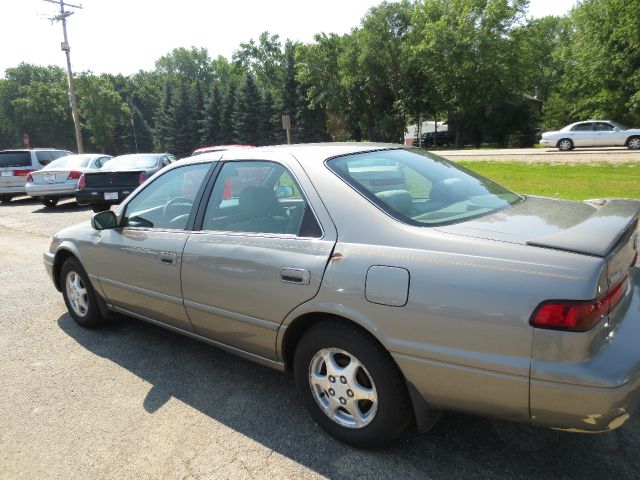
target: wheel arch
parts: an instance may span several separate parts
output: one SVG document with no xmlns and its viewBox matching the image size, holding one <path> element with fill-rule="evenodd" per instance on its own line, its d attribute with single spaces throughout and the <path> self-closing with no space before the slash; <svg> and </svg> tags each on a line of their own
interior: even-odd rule
<svg viewBox="0 0 640 480">
<path fill-rule="evenodd" d="M 71 257 L 75 258 L 82 264 L 79 253 L 75 249 L 68 245 L 64 245 L 59 248 L 56 252 L 54 259 L 53 268 L 53 279 L 55 287 L 58 291 L 62 291 L 62 287 L 60 284 L 60 275 L 62 267 L 66 260 Z"/>
<path fill-rule="evenodd" d="M 304 313 L 293 319 L 284 329 L 282 335 L 278 335 L 279 351 L 286 370 L 289 370 L 292 366 L 296 346 L 306 331 L 316 325 L 325 321 L 338 321 L 355 327 L 362 331 L 375 340 L 385 350 L 402 375 L 411 404 L 413 423 L 419 432 L 426 432 L 434 425 L 441 416 L 441 412 L 430 407 L 412 383 L 408 381 L 391 353 L 372 330 L 371 325 L 334 313 L 318 311 Z"/>
<path fill-rule="evenodd" d="M 626 139 L 624 145 L 624 146 L 628 147 L 629 145 L 630 140 L 634 138 L 640 138 L 640 135 L 636 134 L 632 135 L 629 135 Z"/>
</svg>

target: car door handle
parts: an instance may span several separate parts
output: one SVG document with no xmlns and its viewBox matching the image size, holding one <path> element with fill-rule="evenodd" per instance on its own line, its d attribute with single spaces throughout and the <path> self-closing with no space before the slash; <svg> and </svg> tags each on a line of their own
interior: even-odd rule
<svg viewBox="0 0 640 480">
<path fill-rule="evenodd" d="M 164 256 L 160 258 L 160 262 L 163 264 L 168 265 L 175 265 L 177 262 L 177 258 L 176 256 L 172 256 L 166 257 L 168 256 Z"/>
<path fill-rule="evenodd" d="M 310 274 L 309 270 L 305 269 L 288 267 L 282 267 L 280 270 L 281 281 L 287 283 L 293 283 L 306 285 L 310 284 Z"/>
</svg>

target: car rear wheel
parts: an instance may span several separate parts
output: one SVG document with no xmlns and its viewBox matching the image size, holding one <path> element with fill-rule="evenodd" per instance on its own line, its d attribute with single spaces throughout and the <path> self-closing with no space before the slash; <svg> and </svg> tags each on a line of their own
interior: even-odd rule
<svg viewBox="0 0 640 480">
<path fill-rule="evenodd" d="M 69 258 L 64 263 L 61 269 L 60 278 L 60 282 L 65 303 L 71 316 L 78 325 L 87 328 L 94 328 L 100 325 L 105 321 L 100 312 L 97 302 L 97 297 L 85 271 L 79 262 L 74 258 Z"/>
<path fill-rule="evenodd" d="M 303 336 L 297 346 L 294 358 L 294 372 L 297 388 L 304 404 L 314 420 L 328 433 L 341 441 L 360 448 L 377 448 L 394 440 L 406 429 L 411 419 L 411 405 L 403 375 L 386 350 L 368 334 L 356 327 L 338 321 L 328 320 L 310 328 Z"/>
<path fill-rule="evenodd" d="M 561 151 L 569 151 L 573 149 L 574 147 L 572 140 L 568 139 L 561 139 L 558 143 L 558 149 Z"/>
<path fill-rule="evenodd" d="M 633 150 L 637 150 L 640 149 L 640 136 L 635 136 L 630 138 L 627 144 L 628 148 Z"/>
<path fill-rule="evenodd" d="M 43 205 L 50 208 L 54 207 L 58 204 L 59 200 L 58 198 L 41 198 L 40 200 Z"/>
<path fill-rule="evenodd" d="M 98 213 L 104 211 L 109 210 L 110 207 L 111 206 L 105 203 L 100 203 L 98 204 L 93 204 L 92 203 L 91 208 L 94 213 Z"/>
</svg>

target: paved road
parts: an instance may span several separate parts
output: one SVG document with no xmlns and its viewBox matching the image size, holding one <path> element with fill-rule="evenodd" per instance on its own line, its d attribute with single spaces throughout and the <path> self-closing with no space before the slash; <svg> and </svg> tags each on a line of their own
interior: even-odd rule
<svg viewBox="0 0 640 480">
<path fill-rule="evenodd" d="M 312 422 L 298 401 L 291 376 L 272 371 L 193 340 L 141 322 L 123 319 L 96 331 L 83 330 L 70 321 L 61 298 L 47 278 L 40 258 L 50 234 L 62 227 L 89 218 L 91 213 L 68 202 L 51 211 L 30 200 L 20 199 L 0 208 L 0 479 L 126 479 L 291 478 L 372 479 L 562 478 L 567 479 L 638 478 L 640 442 L 640 413 L 615 432 L 598 435 L 568 434 L 459 414 L 448 413 L 429 434 L 409 433 L 392 447 L 377 452 L 359 451 L 333 441 Z"/>
<path fill-rule="evenodd" d="M 640 162 L 640 150 L 630 150 L 625 147 L 609 147 L 607 148 L 582 148 L 567 152 L 561 152 L 556 149 L 528 148 L 514 149 L 479 149 L 457 150 L 435 150 L 434 152 L 448 159 L 455 161 L 510 161 L 550 163 L 570 163 L 583 164 L 607 162 L 612 163 L 619 163 Z"/>
</svg>

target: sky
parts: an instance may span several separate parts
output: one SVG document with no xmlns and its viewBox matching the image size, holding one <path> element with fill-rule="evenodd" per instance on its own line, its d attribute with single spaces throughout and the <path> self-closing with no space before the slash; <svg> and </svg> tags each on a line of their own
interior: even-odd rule
<svg viewBox="0 0 640 480">
<path fill-rule="evenodd" d="M 381 0 L 241 0 L 226 1 L 204 0 L 65 0 L 66 4 L 83 5 L 68 20 L 68 37 L 71 48 L 72 67 L 75 72 L 114 73 L 130 74 L 140 70 L 151 70 L 159 57 L 178 47 L 205 47 L 212 58 L 221 55 L 229 59 L 240 43 L 255 39 L 264 31 L 297 41 L 311 42 L 314 34 L 322 32 L 344 34 L 359 25 L 369 8 L 379 4 Z M 8 68 L 23 62 L 45 65 L 56 65 L 66 68 L 65 55 L 60 49 L 62 38 L 62 27 L 60 23 L 52 24 L 47 18 L 58 13 L 57 6 L 42 0 L 0 0 L 0 14 L 3 21 L 0 30 L 0 76 Z M 575 4 L 575 0 L 530 0 L 529 15 L 536 18 L 547 15 L 563 15 Z"/>
</svg>

